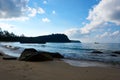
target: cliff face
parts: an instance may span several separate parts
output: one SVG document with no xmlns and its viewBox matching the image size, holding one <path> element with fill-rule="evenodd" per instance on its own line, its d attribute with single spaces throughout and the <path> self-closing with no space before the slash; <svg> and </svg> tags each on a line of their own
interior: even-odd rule
<svg viewBox="0 0 120 80">
<path fill-rule="evenodd" d="M 20 39 L 20 42 L 23 43 L 40 43 L 53 42 L 71 42 L 65 34 L 53 34 L 51 35 L 42 36 L 34 37 L 24 37 Z"/>
<path fill-rule="evenodd" d="M 51 34 L 53 35 L 41 36 L 40 36 L 36 38 L 43 40 L 41 41 L 50 42 L 70 42 L 70 41 L 66 35 L 62 34 Z"/>
</svg>

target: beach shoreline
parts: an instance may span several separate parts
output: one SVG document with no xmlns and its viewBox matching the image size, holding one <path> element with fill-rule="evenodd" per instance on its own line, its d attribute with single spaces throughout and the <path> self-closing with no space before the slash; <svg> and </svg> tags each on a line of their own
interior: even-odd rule
<svg viewBox="0 0 120 80">
<path fill-rule="evenodd" d="M 4 60 L 2 55 L 1 57 L 0 55 L 0 79 L 3 80 L 119 80 L 120 78 L 120 73 L 119 75 L 120 69 L 120 67 L 106 66 L 107 64 L 104 65 L 104 64 L 100 62 L 88 61 L 78 61 L 67 59 L 55 59 L 52 61 L 34 62 L 25 61 L 13 60 Z M 2 50 L 5 50 L 9 52 L 12 50 L 10 48 L 10 51 L 8 46 L 8 49 L 1 48 L 0 52 L 3 52 L 4 55 L 4 51 Z M 14 51 L 15 52 L 14 48 L 12 51 Z M 77 64 L 81 64 L 80 66 Z M 20 51 L 22 51 L 21 49 Z M 15 51 L 17 52 L 19 51 Z"/>
<path fill-rule="evenodd" d="M 68 64 L 61 60 L 57 59 L 53 60 L 54 61 L 37 62 L 29 62 L 14 60 L 4 60 L 3 61 L 2 56 L 0 56 L 0 79 L 3 80 L 119 80 L 120 78 L 120 73 L 119 75 L 120 70 L 119 68 L 105 67 L 78 67 L 72 66 Z"/>
</svg>

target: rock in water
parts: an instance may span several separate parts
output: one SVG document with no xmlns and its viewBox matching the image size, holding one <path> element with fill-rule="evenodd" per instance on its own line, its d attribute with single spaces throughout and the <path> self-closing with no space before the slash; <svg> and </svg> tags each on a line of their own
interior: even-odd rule
<svg viewBox="0 0 120 80">
<path fill-rule="evenodd" d="M 26 49 L 24 50 L 19 58 L 19 60 L 26 61 L 46 61 L 53 60 L 52 56 L 51 56 L 47 54 L 41 54 L 43 53 L 40 54 L 37 50 L 30 48 L 31 49 Z"/>
<path fill-rule="evenodd" d="M 118 57 L 116 56 L 118 55 L 112 54 L 109 56 Z"/>
<path fill-rule="evenodd" d="M 92 53 L 104 53 L 102 52 L 97 50 L 93 50 L 95 51 L 92 51 Z"/>
<path fill-rule="evenodd" d="M 120 54 L 120 51 L 115 51 L 111 53 Z"/>
</svg>

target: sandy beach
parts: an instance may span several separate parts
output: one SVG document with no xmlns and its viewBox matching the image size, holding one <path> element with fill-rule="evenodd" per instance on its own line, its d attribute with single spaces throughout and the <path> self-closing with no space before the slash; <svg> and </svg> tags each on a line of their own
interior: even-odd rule
<svg viewBox="0 0 120 80">
<path fill-rule="evenodd" d="M 29 62 L 14 60 L 4 60 L 3 61 L 2 56 L 0 56 L 0 80 L 119 80 L 120 78 L 120 69 L 118 68 L 102 67 L 78 67 L 72 66 L 68 64 L 63 61 L 59 60 L 50 61 L 42 62 Z"/>
</svg>

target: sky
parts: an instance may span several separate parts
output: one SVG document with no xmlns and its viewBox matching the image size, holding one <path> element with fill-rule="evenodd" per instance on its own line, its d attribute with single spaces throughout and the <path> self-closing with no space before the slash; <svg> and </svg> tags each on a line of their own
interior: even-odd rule
<svg viewBox="0 0 120 80">
<path fill-rule="evenodd" d="M 59 33 L 65 34 L 71 39 L 79 40 L 82 42 L 92 42 L 111 43 L 120 43 L 120 0 L 0 0 L 0 27 L 2 30 L 6 30 L 10 32 L 12 32 L 18 35 L 24 34 L 26 36 L 36 36 L 52 34 Z"/>
</svg>

